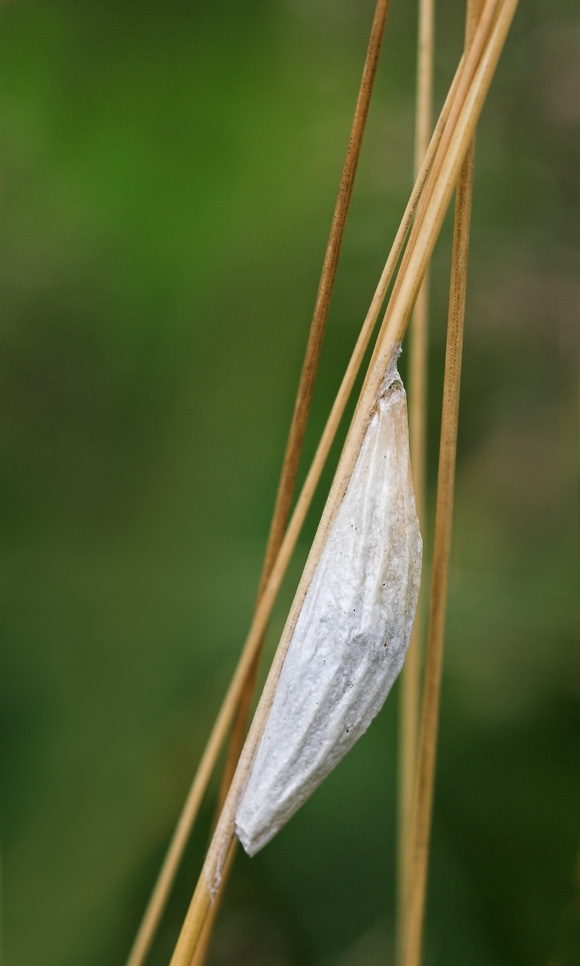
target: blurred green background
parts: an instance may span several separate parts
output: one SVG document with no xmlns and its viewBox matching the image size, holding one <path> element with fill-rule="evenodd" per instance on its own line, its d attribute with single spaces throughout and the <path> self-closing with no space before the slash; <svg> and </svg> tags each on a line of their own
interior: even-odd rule
<svg viewBox="0 0 580 966">
<path fill-rule="evenodd" d="M 308 326 L 372 17 L 372 0 L 270 0 L 154 3 L 6 0 L 0 11 L 0 459 L 2 676 L 6 966 L 96 966 L 122 964 L 249 623 Z M 580 901 L 575 880 L 580 832 L 580 657 L 578 645 L 578 322 L 580 311 L 580 15 L 576 0 L 522 2 L 479 127 L 452 563 L 425 964 L 579 964 Z M 212 964 L 367 966 L 392 963 L 394 905 L 397 687 L 368 734 L 273 843 L 252 861 L 241 855 L 221 914 Z M 304 452 L 311 456 L 411 186 L 416 20 L 414 4 L 393 0 Z M 429 470 L 431 505 L 436 471 L 450 236 L 449 219 L 434 258 L 430 363 Z M 215 787 L 207 801 L 150 962 L 166 965 L 199 868 L 210 826 Z M 463 4 L 442 0 L 437 13 L 436 103 L 439 107 L 461 49 Z M 270 654 L 279 633 L 329 484 L 328 470 L 271 625 Z"/>
</svg>

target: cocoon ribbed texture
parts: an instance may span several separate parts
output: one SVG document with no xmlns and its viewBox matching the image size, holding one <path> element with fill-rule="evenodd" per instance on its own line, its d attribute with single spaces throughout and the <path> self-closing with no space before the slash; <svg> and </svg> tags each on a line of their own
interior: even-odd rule
<svg viewBox="0 0 580 966">
<path fill-rule="evenodd" d="M 247 853 L 253 855 L 275 835 L 367 729 L 382 706 L 402 666 L 410 638 L 419 592 L 422 546 L 410 467 L 406 395 L 394 361 L 383 381 L 348 487 L 332 524 L 300 612 L 288 650 L 267 722 L 236 815 L 236 832 Z"/>
</svg>

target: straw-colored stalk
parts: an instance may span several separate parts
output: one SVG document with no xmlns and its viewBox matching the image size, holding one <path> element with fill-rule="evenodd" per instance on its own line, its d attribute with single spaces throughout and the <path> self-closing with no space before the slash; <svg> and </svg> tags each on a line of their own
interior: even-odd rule
<svg viewBox="0 0 580 966">
<path fill-rule="evenodd" d="M 416 796 L 413 811 L 406 882 L 407 893 L 405 908 L 403 966 L 419 966 L 421 958 L 427 875 L 437 744 L 449 558 L 451 542 L 461 370 L 473 182 L 474 144 L 472 139 L 457 181 L 452 255 L 438 478 L 424 692 L 417 774 Z M 468 0 L 466 23 L 466 49 L 471 42 L 481 7 L 481 0 Z"/>
<path fill-rule="evenodd" d="M 273 606 L 325 464 L 371 337 L 420 198 L 450 106 L 450 97 L 448 97 L 421 172 L 409 201 L 350 360 L 333 405 L 323 433 L 268 580 L 265 585 L 235 671 L 215 721 L 196 773 L 170 847 L 172 862 L 165 865 L 162 889 L 169 888 L 174 874 L 173 863 L 178 862 L 198 812 L 204 794 L 235 713 L 262 639 Z"/>
<path fill-rule="evenodd" d="M 361 365 L 415 213 L 451 108 L 452 99 L 460 82 L 464 66 L 461 62 L 433 134 L 428 152 L 408 203 L 334 403 L 276 559 L 264 588 L 235 671 L 215 721 L 171 843 L 165 866 L 156 887 L 160 894 L 170 888 L 179 860 L 196 817 L 204 794 L 236 711 L 286 570 L 297 541 Z"/>
<path fill-rule="evenodd" d="M 333 218 L 323 264 L 304 361 L 269 534 L 258 594 L 258 601 L 262 595 L 280 549 L 290 510 L 302 446 L 342 242 L 383 38 L 390 0 L 377 0 L 370 36 Z M 163 912 L 196 817 L 203 794 L 225 736 L 221 727 L 217 741 L 211 742 L 211 756 L 203 758 L 187 797 L 127 961 L 127 966 L 143 966 Z M 228 706 L 227 731 L 233 710 L 235 716 L 227 754 L 219 800 L 220 809 L 227 792 L 245 736 L 263 641 L 264 632 L 256 645 L 253 660 L 239 686 L 241 692 Z"/>
<path fill-rule="evenodd" d="M 171 961 L 171 966 L 189 966 L 197 945 L 209 907 L 219 892 L 224 866 L 234 841 L 234 824 L 236 808 L 264 728 L 294 627 L 329 528 L 346 489 L 368 422 L 380 383 L 392 354 L 394 344 L 401 341 L 466 153 L 517 4 L 517 0 L 505 0 L 499 4 L 489 0 L 485 9 L 500 9 L 489 33 L 482 29 L 483 17 L 464 64 L 465 86 L 458 82 L 456 98 L 461 87 L 465 87 L 455 111 L 456 121 L 448 137 L 443 136 L 433 168 L 437 173 L 419 220 L 419 229 L 411 237 L 405 254 L 406 268 L 392 295 L 330 493 L 283 635 L 278 648 L 231 786 L 217 825 Z M 447 143 L 444 155 L 439 157 L 444 139 Z M 268 586 L 261 601 L 266 601 Z"/>
<path fill-rule="evenodd" d="M 399 715 L 398 813 L 397 845 L 398 849 L 397 942 L 400 946 L 404 932 L 405 910 L 404 904 L 407 891 L 408 845 L 413 798 L 418 736 L 422 626 L 422 594 L 420 594 L 414 625 L 401 677 Z M 409 420 L 410 454 L 417 512 L 423 534 L 426 534 L 426 481 L 425 477 L 426 447 L 428 325 L 429 307 L 429 269 L 417 296 L 410 327 L 409 396 Z M 419 22 L 417 68 L 417 88 L 415 134 L 415 176 L 419 171 L 428 147 L 430 137 L 432 105 L 434 31 L 434 0 L 419 0 Z"/>
<path fill-rule="evenodd" d="M 321 274 L 305 356 L 270 529 L 258 594 L 259 601 L 281 546 L 289 515 L 318 365 L 351 198 L 390 4 L 390 0 L 377 0 L 349 140 Z M 232 780 L 246 735 L 264 637 L 258 647 L 256 657 L 246 679 L 230 737 L 218 798 L 216 820 L 223 805 Z M 220 902 L 215 901 L 206 919 L 203 933 L 190 966 L 203 966 Z M 223 878 L 228 877 L 235 853 L 235 847 Z"/>
</svg>

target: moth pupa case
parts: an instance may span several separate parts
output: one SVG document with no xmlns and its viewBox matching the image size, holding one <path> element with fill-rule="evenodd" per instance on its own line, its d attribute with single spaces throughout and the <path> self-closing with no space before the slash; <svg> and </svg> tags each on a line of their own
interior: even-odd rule
<svg viewBox="0 0 580 966">
<path fill-rule="evenodd" d="M 383 380 L 348 486 L 332 524 L 295 625 L 265 728 L 236 811 L 236 833 L 247 853 L 253 856 L 277 833 L 362 735 L 381 708 L 403 664 L 417 605 L 421 571 L 422 545 L 410 466 L 406 394 L 395 363 L 401 349 L 397 348 Z"/>
</svg>

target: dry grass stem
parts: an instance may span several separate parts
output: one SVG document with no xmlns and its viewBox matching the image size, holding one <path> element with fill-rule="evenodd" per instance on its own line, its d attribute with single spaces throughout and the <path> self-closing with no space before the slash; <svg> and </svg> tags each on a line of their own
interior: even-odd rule
<svg viewBox="0 0 580 966">
<path fill-rule="evenodd" d="M 446 161 L 453 139 L 457 140 L 458 117 L 469 100 L 469 92 L 474 90 L 473 80 L 476 70 L 481 70 L 481 56 L 485 44 L 489 50 L 490 32 L 498 11 L 503 5 L 501 0 L 486 0 L 469 52 L 462 60 L 456 73 L 457 85 L 451 105 L 448 119 L 444 127 L 439 146 L 424 190 L 422 194 L 409 240 L 395 284 L 388 313 L 396 303 L 400 288 L 405 285 L 414 284 L 416 289 L 414 303 L 425 274 L 426 266 L 422 270 L 419 284 L 415 285 L 418 276 L 408 271 L 409 265 L 416 249 L 416 239 L 422 230 L 428 207 L 438 186 L 440 191 L 445 182 L 440 180 L 441 171 Z"/>
<path fill-rule="evenodd" d="M 258 594 L 259 600 L 281 546 L 290 511 L 314 385 L 353 188 L 390 4 L 390 0 L 377 0 L 347 150 L 316 298 L 306 351 L 272 519 Z M 221 810 L 233 777 L 246 734 L 263 644 L 262 636 L 254 662 L 248 674 L 232 728 L 218 797 L 217 816 Z M 202 966 L 219 908 L 219 901 L 215 901 L 204 925 L 204 931 L 191 966 Z M 224 869 L 224 881 L 229 873 Z"/>
<path fill-rule="evenodd" d="M 328 242 L 325 254 L 309 337 L 271 525 L 260 583 L 258 599 L 262 593 L 279 551 L 287 524 L 320 354 L 354 182 L 389 8 L 391 0 L 377 0 L 365 62 Z M 253 692 L 254 683 L 249 681 L 243 695 L 230 742 L 220 797 L 222 803 L 236 766 L 247 725 L 248 713 L 243 714 L 244 699 Z"/>
<path fill-rule="evenodd" d="M 271 573 L 266 583 L 238 664 L 206 747 L 190 794 L 189 805 L 195 817 L 232 718 L 248 673 L 248 669 L 254 657 L 309 507 L 364 356 L 420 199 L 430 167 L 447 119 L 453 94 L 457 86 L 459 75 L 457 75 L 444 106 L 421 171 L 415 185 L 383 271 L 313 460 Z"/>
<path fill-rule="evenodd" d="M 423 191 L 428 174 L 447 121 L 453 97 L 461 75 L 458 70 L 434 131 L 427 154 L 408 203 L 340 387 L 277 557 L 261 594 L 259 603 L 235 672 L 215 722 L 171 843 L 164 869 L 158 881 L 155 915 L 160 916 L 165 902 L 160 897 L 169 890 L 179 861 L 217 759 L 238 705 L 280 586 L 306 516 L 367 348 Z M 126 966 L 136 966 L 132 961 Z"/>
<path fill-rule="evenodd" d="M 405 904 L 403 963 L 407 966 L 420 966 L 421 956 L 429 845 L 434 783 L 444 637 L 447 579 L 451 540 L 461 368 L 468 263 L 473 172 L 474 145 L 471 141 L 458 178 L 453 239 L 440 450 L 431 590 L 424 693 L 418 766 L 417 789 L 408 850 L 406 855 Z M 468 0 L 466 31 L 466 47 L 470 45 L 482 0 Z"/>
<path fill-rule="evenodd" d="M 408 845 L 417 751 L 420 692 L 421 641 L 422 637 L 422 609 L 420 596 L 409 646 L 401 677 L 399 715 L 398 818 L 398 863 L 397 940 L 400 946 L 404 932 Z M 425 472 L 429 280 L 427 271 L 416 301 L 410 329 L 409 396 L 409 424 L 411 465 L 413 473 L 417 511 L 422 531 L 425 534 Z M 419 172 L 428 148 L 431 125 L 432 103 L 434 34 L 434 0 L 420 0 L 417 69 L 417 92 L 415 138 L 415 176 Z"/>
<path fill-rule="evenodd" d="M 380 383 L 392 354 L 394 344 L 401 341 L 470 141 L 518 1 L 504 0 L 499 6 L 499 13 L 488 36 L 481 41 L 482 55 L 473 65 L 469 63 L 476 45 L 475 38 L 465 64 L 471 68 L 471 78 L 455 112 L 456 120 L 443 157 L 438 162 L 444 135 L 433 165 L 438 171 L 416 235 L 403 278 L 399 271 L 398 284 L 393 292 L 323 515 L 278 648 L 211 843 L 171 961 L 171 966 L 189 966 L 197 945 L 209 907 L 219 891 L 224 864 L 234 840 L 234 818 L 239 797 L 244 785 L 269 712 L 291 635 L 327 534 L 343 496 L 366 429 Z M 260 622 L 271 605 L 277 572 L 285 566 L 284 548 L 293 538 L 293 515 L 275 565 L 257 610 L 252 633 L 261 632 Z"/>
<path fill-rule="evenodd" d="M 332 223 L 324 259 L 303 366 L 270 529 L 258 595 L 259 599 L 270 574 L 281 545 L 289 514 L 312 395 L 342 242 L 384 33 L 390 0 L 377 0 L 369 41 Z M 142 966 L 154 937 L 197 813 L 200 799 L 196 774 L 128 959 L 127 966 Z M 253 662 L 249 667 L 239 700 L 227 754 L 219 801 L 220 809 L 237 763 L 246 732 L 263 640 L 258 644 Z"/>
</svg>

